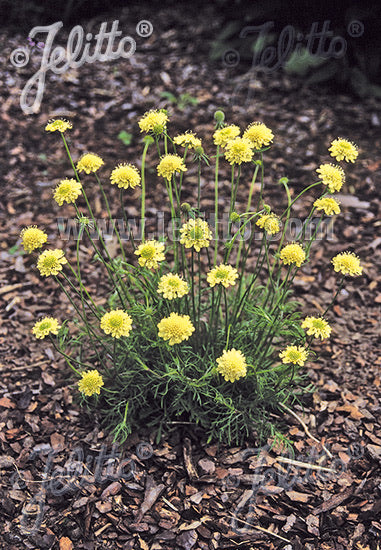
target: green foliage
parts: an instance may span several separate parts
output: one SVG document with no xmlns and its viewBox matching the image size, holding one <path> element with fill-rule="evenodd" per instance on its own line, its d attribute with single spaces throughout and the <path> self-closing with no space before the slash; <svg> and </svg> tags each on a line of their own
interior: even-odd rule
<svg viewBox="0 0 381 550">
<path fill-rule="evenodd" d="M 184 111 L 187 106 L 194 106 L 198 104 L 198 98 L 194 97 L 187 92 L 183 93 L 176 97 L 172 92 L 164 91 L 159 95 L 173 105 L 176 105 L 180 111 Z"/>
<path fill-rule="evenodd" d="M 87 184 L 81 187 L 84 211 L 70 195 L 67 201 L 73 204 L 81 228 L 76 243 L 76 262 L 65 264 L 55 279 L 76 310 L 75 318 L 63 321 L 58 337 L 50 333 L 53 345 L 63 356 L 82 384 L 89 375 L 81 402 L 97 411 L 116 440 L 124 441 L 133 430 L 143 425 L 157 429 L 157 437 L 175 421 L 190 423 L 203 428 L 209 440 L 238 444 L 253 434 L 259 443 L 270 437 L 281 440 L 282 404 L 291 403 L 301 395 L 306 384 L 302 370 L 313 339 L 302 329 L 299 305 L 292 297 L 292 283 L 301 265 L 296 254 L 302 252 L 306 261 L 324 215 L 320 217 L 313 234 L 306 239 L 305 230 L 315 210 L 314 205 L 291 246 L 291 256 L 283 257 L 286 234 L 292 207 L 310 188 L 322 185 L 320 180 L 312 184 L 292 200 L 287 177 L 280 180 L 286 199 L 283 211 L 276 216 L 264 201 L 264 155 L 272 140 L 272 132 L 264 125 L 248 128 L 257 133 L 254 142 L 247 137 L 216 146 L 216 154 L 207 158 L 198 138 L 190 132 L 176 138 L 176 147 L 167 131 L 167 112 L 151 111 L 141 121 L 148 135 L 144 138 L 140 174 L 131 166 L 118 166 L 110 181 L 120 187 L 121 212 L 125 213 L 124 194 L 133 185 L 141 184 L 140 236 L 134 235 L 124 227 L 124 241 L 112 215 L 106 193 L 97 172 L 103 160 L 91 154 L 88 175 L 82 177 L 97 182 L 119 249 L 118 255 L 112 259 L 86 194 Z M 156 170 L 167 193 L 172 223 L 163 238 L 147 239 L 145 209 L 146 176 L 152 166 L 145 166 L 149 147 L 157 156 Z M 90 295 L 82 278 L 79 254 L 81 237 L 94 249 L 93 261 L 101 264 L 109 285 L 109 294 L 100 307 L 97 297 Z M 202 215 L 201 181 L 204 163 L 209 166 L 209 158 L 214 160 L 214 237 Z M 231 174 L 228 226 L 222 229 L 219 214 L 220 170 L 226 160 Z M 193 164 L 197 175 L 197 196 L 192 204 L 182 202 L 187 168 Z M 236 197 L 241 178 L 250 182 L 246 207 L 238 212 Z M 218 142 L 230 127 L 219 112 L 214 139 Z M 62 139 L 78 182 L 80 165 L 74 165 L 63 131 Z M 260 189 L 254 201 L 257 177 L 260 181 Z M 252 227 L 248 241 L 243 238 L 251 223 Z M 232 157 L 233 145 L 238 145 L 238 156 Z M 254 238 L 259 227 L 261 240 L 255 243 Z M 195 155 L 191 148 L 202 149 L 202 154 Z M 248 259 L 256 260 L 248 270 Z M 177 153 L 182 146 L 183 156 Z"/>
<path fill-rule="evenodd" d="M 133 135 L 123 130 L 118 134 L 118 138 L 123 144 L 127 146 L 131 144 Z"/>
</svg>

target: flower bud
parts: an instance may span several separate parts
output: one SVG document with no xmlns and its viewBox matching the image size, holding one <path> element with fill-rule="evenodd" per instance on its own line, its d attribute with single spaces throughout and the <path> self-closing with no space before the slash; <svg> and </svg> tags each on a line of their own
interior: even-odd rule
<svg viewBox="0 0 381 550">
<path fill-rule="evenodd" d="M 240 215 L 236 212 L 232 212 L 231 217 L 230 215 L 230 220 L 234 223 L 239 221 L 240 219 Z"/>
<path fill-rule="evenodd" d="M 189 213 L 191 209 L 191 207 L 189 203 L 185 202 L 181 204 L 181 211 L 184 213 Z"/>
</svg>

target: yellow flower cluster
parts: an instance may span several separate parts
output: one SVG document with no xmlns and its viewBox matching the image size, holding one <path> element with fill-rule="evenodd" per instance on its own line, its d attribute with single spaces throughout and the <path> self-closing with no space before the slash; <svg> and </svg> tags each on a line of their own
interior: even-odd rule
<svg viewBox="0 0 381 550">
<path fill-rule="evenodd" d="M 332 260 L 332 263 L 334 267 L 335 272 L 341 272 L 343 275 L 358 276 L 362 274 L 363 268 L 360 264 L 360 260 L 354 253 L 348 252 L 338 253 Z"/>
<path fill-rule="evenodd" d="M 38 258 L 37 266 L 42 276 L 58 275 L 58 274 L 62 269 L 63 265 L 67 263 L 63 250 L 59 249 L 45 250 Z"/>
<path fill-rule="evenodd" d="M 222 147 L 226 146 L 228 142 L 236 138 L 240 135 L 240 128 L 235 125 L 230 125 L 223 128 L 216 130 L 213 135 L 215 145 L 218 145 Z"/>
<path fill-rule="evenodd" d="M 202 220 L 198 218 L 199 219 L 191 219 L 183 225 L 180 231 L 181 237 L 179 242 L 187 248 L 193 247 L 198 253 L 202 247 L 208 247 L 211 239 L 212 239 L 212 234 L 208 226 L 207 222 Z"/>
<path fill-rule="evenodd" d="M 332 330 L 327 321 L 321 317 L 320 318 L 309 316 L 304 319 L 301 325 L 302 329 L 307 329 L 307 335 L 316 337 L 317 338 L 321 338 L 321 340 L 330 336 Z"/>
<path fill-rule="evenodd" d="M 213 287 L 218 284 L 222 285 L 226 288 L 235 285 L 236 281 L 238 277 L 238 270 L 230 265 L 221 264 L 213 268 L 207 275 L 207 280 L 210 286 Z"/>
<path fill-rule="evenodd" d="M 104 163 L 100 156 L 92 153 L 85 153 L 80 159 L 77 164 L 77 168 L 78 172 L 84 171 L 86 174 L 95 173 Z"/>
<path fill-rule="evenodd" d="M 82 187 L 81 183 L 76 180 L 71 178 L 72 179 L 65 179 L 61 181 L 54 191 L 54 200 L 59 204 L 57 205 L 62 206 L 64 202 L 70 203 L 74 203 L 81 193 Z"/>
<path fill-rule="evenodd" d="M 87 371 L 83 373 L 81 378 L 78 383 L 78 390 L 87 396 L 91 396 L 95 394 L 100 394 L 100 389 L 104 384 L 102 377 L 97 370 L 90 370 L 92 371 Z"/>
<path fill-rule="evenodd" d="M 117 184 L 118 188 L 122 188 L 125 189 L 130 188 L 134 189 L 135 187 L 140 185 L 141 179 L 138 169 L 134 166 L 130 164 L 124 163 L 120 163 L 112 172 L 110 178 L 112 184 Z"/>
<path fill-rule="evenodd" d="M 164 295 L 163 296 L 165 299 L 172 300 L 176 298 L 181 298 L 189 292 L 189 287 L 187 283 L 180 277 L 176 274 L 166 274 L 161 277 L 158 286 L 157 292 Z"/>
<path fill-rule="evenodd" d="M 296 364 L 300 366 L 304 365 L 308 357 L 308 351 L 302 346 L 290 345 L 284 350 L 279 354 L 279 356 L 284 364 L 290 364 L 288 363 Z"/>
<path fill-rule="evenodd" d="M 158 269 L 158 262 L 165 260 L 164 251 L 164 245 L 157 241 L 153 240 L 149 240 L 141 244 L 134 253 L 139 257 L 138 262 L 141 267 L 146 267 L 149 269 Z"/>
<path fill-rule="evenodd" d="M 47 125 L 45 127 L 45 131 L 53 132 L 58 131 L 62 133 L 63 133 L 67 130 L 73 129 L 72 128 L 72 123 L 64 119 L 54 119 L 49 121 Z"/>
<path fill-rule="evenodd" d="M 272 214 L 264 214 L 259 217 L 259 218 L 256 223 L 256 225 L 257 225 L 263 229 L 268 233 L 271 235 L 276 233 L 279 232 L 280 228 L 280 223 L 279 219 L 276 215 Z"/>
<path fill-rule="evenodd" d="M 163 177 L 169 181 L 176 172 L 185 172 L 187 169 L 181 157 L 177 155 L 172 154 L 168 154 L 163 157 L 157 167 L 157 171 L 158 175 Z"/>
<path fill-rule="evenodd" d="M 252 122 L 248 127 L 244 133 L 242 138 L 248 139 L 254 149 L 260 149 L 265 146 L 268 146 L 273 140 L 274 136 L 271 130 L 264 124 L 260 122 Z"/>
<path fill-rule="evenodd" d="M 333 198 L 329 197 L 325 197 L 318 199 L 312 204 L 315 206 L 316 210 L 323 210 L 326 215 L 328 215 L 339 214 L 341 210 L 340 209 L 339 203 Z"/>
<path fill-rule="evenodd" d="M 227 143 L 225 151 L 225 158 L 231 165 L 236 164 L 240 165 L 244 162 L 251 162 L 253 155 L 252 145 L 248 139 L 242 138 L 237 137 Z"/>
<path fill-rule="evenodd" d="M 196 137 L 194 132 L 187 131 L 187 132 L 174 137 L 174 143 L 181 146 L 191 148 L 201 147 L 202 143 L 200 139 Z"/>
<path fill-rule="evenodd" d="M 287 245 L 282 249 L 280 253 L 280 257 L 284 264 L 287 265 L 294 264 L 299 268 L 305 260 L 306 256 L 305 252 L 301 246 L 297 243 L 292 243 Z"/>
<path fill-rule="evenodd" d="M 21 236 L 23 246 L 25 251 L 29 253 L 36 249 L 41 247 L 45 243 L 47 242 L 47 234 L 43 231 L 37 228 L 37 226 L 30 226 L 25 228 L 21 231 L 20 238 Z"/>
<path fill-rule="evenodd" d="M 161 134 L 165 131 L 168 120 L 168 116 L 164 110 L 152 110 L 145 113 L 143 117 L 138 122 L 141 132 L 145 132 L 147 133 L 152 132 L 157 135 Z"/>
<path fill-rule="evenodd" d="M 37 339 L 43 339 L 50 334 L 57 335 L 60 328 L 62 327 L 58 324 L 58 320 L 52 317 L 46 317 L 41 320 L 36 322 L 32 328 L 32 332 Z"/>
<path fill-rule="evenodd" d="M 117 339 L 123 336 L 128 336 L 131 330 L 132 324 L 132 319 L 125 311 L 121 310 L 113 310 L 106 313 L 102 316 L 100 323 L 101 329 L 107 334 L 111 334 L 112 337 Z"/>
<path fill-rule="evenodd" d="M 177 344 L 189 339 L 195 329 L 188 315 L 180 315 L 176 313 L 172 312 L 169 317 L 163 319 L 158 323 L 158 327 L 159 331 L 158 335 L 165 340 L 171 345 Z"/>
<path fill-rule="evenodd" d="M 217 370 L 223 377 L 227 381 L 233 382 L 245 376 L 247 372 L 247 366 L 245 357 L 242 352 L 233 348 L 230 351 L 224 350 L 222 356 L 217 359 Z"/>
<path fill-rule="evenodd" d="M 358 149 L 356 145 L 343 138 L 336 138 L 331 144 L 329 150 L 334 158 L 338 161 L 344 160 L 347 162 L 351 162 L 353 163 L 356 159 L 358 155 Z"/>
<path fill-rule="evenodd" d="M 332 164 L 324 164 L 319 167 L 316 171 L 319 175 L 323 184 L 328 186 L 330 193 L 339 192 L 345 181 L 345 174 L 343 170 L 340 166 L 336 166 Z"/>
</svg>

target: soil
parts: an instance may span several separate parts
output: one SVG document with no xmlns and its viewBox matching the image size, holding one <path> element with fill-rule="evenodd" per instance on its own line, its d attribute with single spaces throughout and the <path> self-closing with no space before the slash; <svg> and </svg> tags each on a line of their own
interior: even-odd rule
<svg viewBox="0 0 381 550">
<path fill-rule="evenodd" d="M 5 30 L 0 33 L 1 78 L 0 195 L 0 300 L 3 314 L 0 323 L 0 485 L 1 549 L 110 549 L 175 550 L 252 549 L 378 549 L 381 538 L 380 306 L 380 217 L 381 133 L 380 99 L 357 98 L 320 87 L 311 89 L 280 71 L 268 74 L 247 73 L 245 66 L 229 64 L 229 55 L 212 63 L 207 55 L 221 28 L 223 18 L 211 4 L 185 17 L 186 6 L 164 7 L 154 13 L 148 4 L 125 7 L 82 23 L 86 32 L 96 33 L 103 21 L 119 20 L 119 29 L 136 40 L 136 52 L 128 59 L 83 64 L 60 75 L 48 74 L 39 112 L 28 116 L 20 109 L 20 92 L 41 63 L 41 53 L 34 51 L 27 66 L 17 69 L 8 60 L 13 49 L 26 46 L 26 36 Z M 204 434 L 194 426 L 173 424 L 157 443 L 154 434 L 143 428 L 119 448 L 101 427 L 98 418 L 79 406 L 69 369 L 49 345 L 34 340 L 30 330 L 38 315 L 71 316 L 71 305 L 51 280 L 41 280 L 31 257 L 21 253 L 19 234 L 23 226 L 35 224 L 46 229 L 51 242 L 73 254 L 73 243 L 57 230 L 57 217 L 73 217 L 72 208 L 53 205 L 51 190 L 58 180 L 72 174 L 58 136 L 43 131 L 49 117 L 64 116 L 74 122 L 69 140 L 76 160 L 85 151 L 98 152 L 106 162 L 104 175 L 120 161 L 134 162 L 141 156 L 142 145 L 137 120 L 146 110 L 163 107 L 169 110 L 173 133 L 193 128 L 210 146 L 214 111 L 223 109 L 228 122 L 243 126 L 257 119 L 266 123 L 276 136 L 273 147 L 266 154 L 266 201 L 275 208 L 280 204 L 278 178 L 288 176 L 293 195 L 312 182 L 313 172 L 320 163 L 331 161 L 326 148 L 339 135 L 356 142 L 361 150 L 357 162 L 347 168 L 347 181 L 340 194 L 342 213 L 315 244 L 309 261 L 295 281 L 295 293 L 307 315 L 322 311 L 335 291 L 336 279 L 329 262 L 334 254 L 349 249 L 360 255 L 364 276 L 348 280 L 331 314 L 333 337 L 314 348 L 319 358 L 308 364 L 307 375 L 315 387 L 302 406 L 284 413 L 286 434 L 293 442 L 294 456 L 269 445 L 256 452 L 251 441 L 240 449 L 206 443 Z M 148 212 L 153 222 L 162 205 L 160 188 L 153 173 L 149 175 Z M 89 289 L 106 298 L 107 289 L 97 268 L 87 262 L 84 272 Z M 171 102 L 161 92 L 169 92 L 177 98 L 186 93 L 198 100 L 196 105 Z M 152 21 L 153 34 L 141 38 L 135 29 L 141 20 Z M 204 180 L 204 205 L 207 209 L 213 196 L 212 181 Z M 100 218 L 105 213 L 95 188 L 88 191 Z M 137 216 L 137 191 L 127 201 L 128 215 Z M 132 133 L 132 144 L 126 147 L 118 137 L 121 131 Z M 70 27 L 60 31 L 56 42 L 65 46 Z M 295 213 L 304 216 L 312 198 L 310 194 Z M 242 187 L 238 203 L 244 206 L 246 194 Z M 91 253 L 84 245 L 81 249 L 84 260 Z"/>
</svg>

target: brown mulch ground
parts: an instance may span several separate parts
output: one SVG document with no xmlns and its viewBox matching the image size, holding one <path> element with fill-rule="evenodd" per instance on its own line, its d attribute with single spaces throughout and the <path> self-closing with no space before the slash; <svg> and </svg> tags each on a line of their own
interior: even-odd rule
<svg viewBox="0 0 381 550">
<path fill-rule="evenodd" d="M 0 158 L 1 195 L 0 210 L 0 300 L 3 312 L 0 324 L 1 375 L 0 394 L 1 548 L 8 549 L 200 549 L 234 548 L 341 549 L 378 550 L 381 536 L 381 457 L 379 320 L 381 297 L 380 280 L 380 198 L 378 192 L 381 170 L 379 101 L 307 89 L 279 72 L 247 79 L 243 67 L 226 68 L 222 63 L 207 61 L 210 44 L 220 30 L 221 18 L 209 7 L 184 20 L 182 7 L 153 13 L 149 7 L 129 8 L 86 23 L 86 31 L 96 31 L 102 21 L 118 19 L 123 32 L 137 38 L 137 50 L 132 59 L 85 65 L 59 76 L 49 75 L 40 113 L 25 117 L 18 102 L 20 91 L 38 66 L 38 57 L 17 72 L 8 61 L 11 50 L 25 43 L 25 36 L 0 34 L 2 65 Z M 165 90 L 177 95 L 187 92 L 198 99 L 198 104 L 182 110 L 171 104 L 171 126 L 176 132 L 191 128 L 207 139 L 213 129 L 213 112 L 222 107 L 229 121 L 242 126 L 258 118 L 271 127 L 277 139 L 268 154 L 266 201 L 275 206 L 278 201 L 277 179 L 287 175 L 294 193 L 311 182 L 311 174 L 319 163 L 329 161 L 326 149 L 332 139 L 342 135 L 358 143 L 361 153 L 355 165 L 348 167 L 348 181 L 341 195 L 343 214 L 336 219 L 329 239 L 315 243 L 309 262 L 295 282 L 296 294 L 309 314 L 324 307 L 334 291 L 336 281 L 328 262 L 335 253 L 349 248 L 360 255 L 365 275 L 347 282 L 330 317 L 335 329 L 332 338 L 318 347 L 319 361 L 309 364 L 308 375 L 317 388 L 295 412 L 305 422 L 309 432 L 292 415 L 285 415 L 286 433 L 294 442 L 295 457 L 287 456 L 278 449 L 263 448 L 259 456 L 250 443 L 241 449 L 206 444 L 203 433 L 191 426 L 173 425 L 157 444 L 155 434 L 143 430 L 131 436 L 123 449 L 115 448 L 97 421 L 74 401 L 73 381 L 64 363 L 47 347 L 31 338 L 30 330 L 36 316 L 53 312 L 70 317 L 71 307 L 51 281 L 42 284 L 30 258 L 14 248 L 21 228 L 32 223 L 46 228 L 51 241 L 70 250 L 73 243 L 57 239 L 57 216 L 72 216 L 71 208 L 61 209 L 51 203 L 51 186 L 71 172 L 56 135 L 45 135 L 43 128 L 49 116 L 64 115 L 74 121 L 70 139 L 77 156 L 88 150 L 99 153 L 106 161 L 105 173 L 119 161 L 136 161 L 142 149 L 136 119 L 151 107 L 169 106 L 159 94 Z M 84 270 L 89 288 L 102 292 L 100 273 L 90 265 Z M 135 25 L 142 19 L 151 20 L 155 30 L 149 38 L 136 37 Z M 123 129 L 133 134 L 132 145 L 127 148 L 116 137 Z M 152 220 L 161 206 L 157 200 L 148 204 Z M 104 212 L 95 192 L 90 191 L 100 218 Z M 161 197 L 154 178 L 151 174 L 151 196 Z M 205 180 L 205 206 L 213 193 L 209 183 Z M 136 215 L 135 195 L 127 206 L 132 217 Z M 303 217 L 307 205 L 302 204 L 297 214 Z"/>
</svg>

